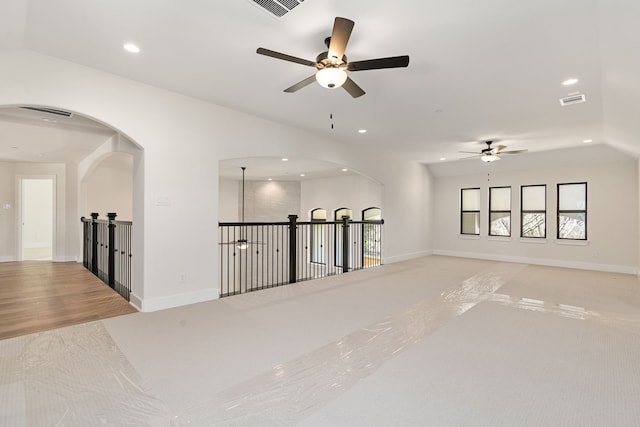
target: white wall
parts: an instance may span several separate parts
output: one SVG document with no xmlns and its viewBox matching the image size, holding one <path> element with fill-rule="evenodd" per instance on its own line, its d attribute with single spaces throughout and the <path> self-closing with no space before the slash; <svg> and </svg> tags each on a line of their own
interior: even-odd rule
<svg viewBox="0 0 640 427">
<path fill-rule="evenodd" d="M 292 214 L 299 215 L 300 209 L 300 198 L 301 186 L 299 181 L 274 181 L 246 180 L 245 185 L 245 222 L 288 222 L 288 215 Z M 220 178 L 219 183 L 219 205 L 218 209 L 220 222 L 238 222 L 242 220 L 242 181 Z"/>
<path fill-rule="evenodd" d="M 218 161 L 224 159 L 261 156 L 304 157 L 340 164 L 385 184 L 385 196 L 382 208 L 385 216 L 385 251 L 387 262 L 428 253 L 430 249 L 429 219 L 425 212 L 432 179 L 425 166 L 395 158 L 392 153 L 364 152 L 356 147 L 319 135 L 306 132 L 71 63 L 27 51 L 0 52 L 0 106 L 27 104 L 58 107 L 94 118 L 118 130 L 144 149 L 144 159 L 134 164 L 134 292 L 133 299 L 145 310 L 153 310 L 216 298 L 218 294 L 217 265 Z M 67 240 L 79 245 L 80 220 L 69 218 Z M 67 205 L 72 204 L 77 214 L 77 195 L 67 194 Z M 139 172 L 143 179 L 135 179 Z M 41 78 L 44 71 L 48 79 Z"/>
<path fill-rule="evenodd" d="M 345 207 L 351 209 L 353 213 L 353 220 L 361 220 L 361 211 L 370 207 L 382 207 L 383 187 L 377 182 L 357 174 L 350 174 L 345 176 L 317 179 L 302 180 L 301 221 L 310 221 L 310 211 L 318 207 L 327 210 L 327 220 L 333 220 L 333 212 L 337 209 Z M 386 212 L 382 212 L 383 219 Z"/>
<path fill-rule="evenodd" d="M 13 163 L 0 162 L 0 262 L 7 261 L 11 261 L 16 259 L 15 248 L 16 213 L 14 167 Z"/>
<path fill-rule="evenodd" d="M 238 214 L 240 205 L 240 188 L 241 182 L 236 180 L 220 178 L 218 184 L 218 197 L 219 201 L 218 206 L 218 220 L 221 222 L 237 222 L 241 219 Z"/>
<path fill-rule="evenodd" d="M 638 161 L 629 159 L 613 163 L 595 164 L 548 169 L 537 169 L 455 177 L 438 177 L 436 181 L 434 242 L 435 253 L 472 257 L 620 272 L 635 273 L 638 259 Z M 561 244 L 556 239 L 557 183 L 588 182 L 587 219 L 588 245 Z M 547 238 L 541 244 L 539 240 L 519 238 L 520 185 L 547 184 Z M 488 190 L 489 186 L 512 186 L 512 238 L 488 238 Z M 480 239 L 459 238 L 460 216 L 459 205 L 460 189 L 467 187 L 480 187 L 482 204 Z"/>
<path fill-rule="evenodd" d="M 282 222 L 287 221 L 288 215 L 299 215 L 300 208 L 301 186 L 299 181 L 277 181 L 245 181 L 245 221 L 252 222 Z M 238 215 L 241 219 L 242 213 L 241 202 L 238 211 Z M 241 196 L 242 189 L 240 184 L 239 193 L 239 200 L 242 200 Z"/>
<path fill-rule="evenodd" d="M 126 221 L 131 221 L 133 216 L 132 211 L 133 188 L 132 173 L 132 169 L 106 167 L 99 165 L 85 181 L 86 187 L 86 211 L 83 216 L 89 217 L 90 212 L 98 212 L 101 219 L 106 219 L 106 214 L 110 212 L 117 213 L 117 220 Z"/>
</svg>

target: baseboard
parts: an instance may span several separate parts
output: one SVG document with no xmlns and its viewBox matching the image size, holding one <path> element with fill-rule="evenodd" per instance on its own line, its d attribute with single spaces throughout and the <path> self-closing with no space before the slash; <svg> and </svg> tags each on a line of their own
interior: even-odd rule
<svg viewBox="0 0 640 427">
<path fill-rule="evenodd" d="M 143 312 L 151 312 L 208 301 L 220 298 L 218 289 L 206 289 L 204 290 L 172 295 L 163 297 L 146 299 L 141 299 L 133 294 L 130 294 L 130 300 L 132 305 Z"/>
<path fill-rule="evenodd" d="M 139 311 L 142 311 L 142 302 L 143 302 L 141 298 L 132 292 L 130 292 L 129 297 L 130 302 L 129 300 L 130 305 L 131 305 Z"/>
<path fill-rule="evenodd" d="M 52 259 L 52 262 L 82 262 L 77 258 L 79 257 L 71 256 L 57 256 Z M 18 260 L 14 257 L 10 256 L 0 256 L 0 262 L 15 262 Z"/>
<path fill-rule="evenodd" d="M 78 257 L 72 256 L 57 256 L 53 258 L 53 262 L 80 262 L 78 259 Z"/>
<path fill-rule="evenodd" d="M 523 257 L 470 252 L 442 250 L 434 250 L 432 254 L 446 256 L 489 260 L 493 261 L 510 262 L 527 264 L 548 266 L 568 268 L 597 271 L 638 275 L 638 268 L 635 266 L 631 266 L 591 263 L 580 262 L 576 261 Z"/>
<path fill-rule="evenodd" d="M 431 251 L 422 251 L 413 253 L 394 256 L 388 257 L 384 257 L 382 260 L 382 264 L 390 264 L 409 260 L 426 256 L 432 255 L 434 253 Z"/>
</svg>

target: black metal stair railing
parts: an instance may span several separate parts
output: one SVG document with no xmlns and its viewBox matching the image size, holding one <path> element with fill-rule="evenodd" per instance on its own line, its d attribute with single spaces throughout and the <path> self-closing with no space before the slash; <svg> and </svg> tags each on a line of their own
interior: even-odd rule
<svg viewBox="0 0 640 427">
<path fill-rule="evenodd" d="M 132 252 L 131 248 L 132 232 L 132 221 L 116 221 L 117 213 L 107 213 L 108 220 L 98 220 L 99 213 L 91 213 L 91 218 L 82 217 L 83 229 L 83 265 L 128 301 L 130 301 L 131 285 L 131 266 Z"/>
<path fill-rule="evenodd" d="M 220 266 L 220 297 L 228 296 L 344 273 L 349 271 L 378 266 L 381 262 L 383 220 L 352 221 L 345 217 L 340 221 L 323 221 L 297 222 L 297 215 L 290 215 L 288 222 L 261 223 L 257 222 L 229 222 L 219 223 Z"/>
</svg>

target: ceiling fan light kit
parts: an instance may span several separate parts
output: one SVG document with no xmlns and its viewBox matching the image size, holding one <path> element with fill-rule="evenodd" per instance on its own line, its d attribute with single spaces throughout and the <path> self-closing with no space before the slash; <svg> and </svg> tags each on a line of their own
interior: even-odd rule
<svg viewBox="0 0 640 427">
<path fill-rule="evenodd" d="M 500 160 L 500 157 L 496 155 L 492 154 L 485 154 L 487 155 L 482 155 L 481 158 L 482 161 L 487 163 L 492 162 L 499 160 Z"/>
<path fill-rule="evenodd" d="M 348 77 L 346 71 L 336 67 L 332 67 L 330 68 L 324 68 L 319 70 L 315 75 L 316 81 L 322 86 L 326 88 L 333 89 L 341 87 L 346 81 Z"/>
<path fill-rule="evenodd" d="M 256 53 L 278 59 L 316 68 L 317 72 L 313 75 L 284 90 L 284 92 L 293 93 L 309 85 L 315 80 L 323 87 L 331 89 L 343 87 L 354 99 L 364 95 L 365 91 L 360 87 L 348 76 L 348 72 L 352 72 L 368 70 L 407 67 L 409 63 L 408 55 L 349 62 L 344 53 L 355 23 L 347 18 L 335 17 L 332 35 L 324 40 L 328 50 L 318 55 L 315 62 L 263 48 L 258 48 Z"/>
</svg>

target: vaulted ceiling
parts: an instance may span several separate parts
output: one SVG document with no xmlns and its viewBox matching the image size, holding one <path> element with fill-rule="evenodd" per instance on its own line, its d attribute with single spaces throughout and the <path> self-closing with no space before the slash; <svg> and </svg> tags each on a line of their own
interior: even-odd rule
<svg viewBox="0 0 640 427">
<path fill-rule="evenodd" d="M 640 123 L 636 115 L 640 100 L 640 57 L 637 44 L 640 39 L 640 3 L 636 0 L 541 0 L 527 3 L 510 0 L 411 0 L 400 2 L 361 0 L 305 0 L 279 19 L 249 0 L 219 1 L 191 0 L 183 3 L 172 0 L 135 1 L 17 0 L 0 4 L 0 50 L 28 49 L 205 100 L 370 149 L 384 149 L 427 164 L 456 162 L 465 155 L 459 152 L 481 150 L 483 140 L 494 139 L 511 149 L 534 152 L 584 146 L 584 140 L 607 144 L 633 155 L 640 153 Z M 255 54 L 258 46 L 311 60 L 325 50 L 324 38 L 330 35 L 335 16 L 346 17 L 356 22 L 346 52 L 351 61 L 407 54 L 411 57 L 408 68 L 351 72 L 349 76 L 367 92 L 355 100 L 342 89 L 328 90 L 314 83 L 293 94 L 282 90 L 313 74 L 315 69 Z M 563 107 L 559 99 L 575 93 L 584 94 L 587 102 Z M 124 43 L 135 43 L 142 50 L 136 54 L 123 50 Z M 573 86 L 562 85 L 569 78 L 579 79 Z"/>
</svg>

